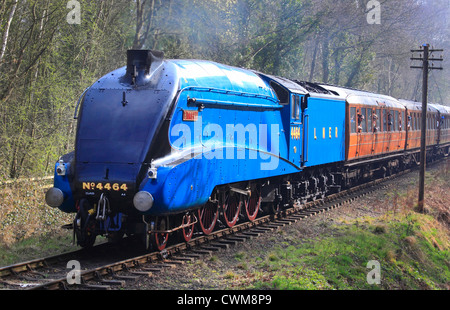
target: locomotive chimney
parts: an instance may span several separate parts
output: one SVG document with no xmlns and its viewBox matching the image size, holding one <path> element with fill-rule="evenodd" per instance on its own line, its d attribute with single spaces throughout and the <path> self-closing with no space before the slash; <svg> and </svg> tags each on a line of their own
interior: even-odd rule
<svg viewBox="0 0 450 310">
<path fill-rule="evenodd" d="M 127 66 L 125 78 L 128 81 L 133 85 L 141 85 L 146 84 L 146 77 L 151 73 L 153 65 L 157 64 L 159 65 L 162 61 L 164 56 L 163 52 L 151 50 L 127 50 Z"/>
</svg>

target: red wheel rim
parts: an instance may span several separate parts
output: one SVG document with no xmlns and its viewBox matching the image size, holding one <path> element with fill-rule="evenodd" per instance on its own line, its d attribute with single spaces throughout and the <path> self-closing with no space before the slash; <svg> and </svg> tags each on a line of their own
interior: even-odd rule
<svg viewBox="0 0 450 310">
<path fill-rule="evenodd" d="M 188 225 L 190 226 L 183 227 L 182 229 L 182 233 L 183 239 L 185 242 L 189 242 L 191 239 L 193 235 L 194 231 L 194 224 L 190 225 L 192 223 L 192 216 L 194 215 L 188 214 L 187 214 L 183 216 L 182 223 L 183 226 Z"/>
<path fill-rule="evenodd" d="M 246 216 L 249 221 L 254 221 L 256 218 L 258 214 L 260 207 L 261 201 L 261 197 L 259 193 L 259 191 L 255 190 L 251 192 L 251 197 L 246 201 L 245 206 L 245 211 Z"/>
<path fill-rule="evenodd" d="M 202 231 L 205 235 L 207 235 L 211 234 L 214 229 L 218 216 L 218 205 L 214 203 L 208 202 L 206 205 L 198 210 L 199 223 Z"/>
<path fill-rule="evenodd" d="M 153 233 L 152 239 L 154 247 L 158 250 L 161 251 L 165 249 L 167 245 L 169 236 L 169 233 Z M 159 221 L 158 226 L 157 224 L 158 229 L 163 231 L 167 229 L 167 227 L 168 223 L 162 218 L 161 218 L 157 221 Z"/>
<path fill-rule="evenodd" d="M 167 233 L 155 233 L 154 235 L 153 233 L 154 243 L 155 245 L 157 250 L 161 251 L 165 249 L 167 245 L 169 234 Z"/>
<path fill-rule="evenodd" d="M 223 214 L 224 220 L 226 224 L 229 228 L 233 227 L 237 222 L 239 217 L 240 212 L 242 203 L 242 201 L 240 200 L 238 195 L 229 193 L 227 197 L 223 206 Z"/>
</svg>

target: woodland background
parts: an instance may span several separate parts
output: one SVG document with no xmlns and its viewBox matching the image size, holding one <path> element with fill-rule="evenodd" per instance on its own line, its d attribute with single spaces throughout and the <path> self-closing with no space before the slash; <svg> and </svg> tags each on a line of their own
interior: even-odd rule
<svg viewBox="0 0 450 310">
<path fill-rule="evenodd" d="M 444 50 L 443 70 L 431 70 L 429 84 L 429 101 L 450 105 L 449 57 L 450 45 L 450 0 L 381 0 L 381 24 L 368 24 L 367 0 L 120 0 L 80 0 L 80 24 L 69 24 L 66 19 L 72 8 L 67 6 L 69 0 L 0 0 L 0 179 L 49 175 L 59 156 L 73 150 L 76 122 L 72 119 L 76 103 L 83 90 L 104 74 L 126 64 L 126 49 L 155 49 L 164 51 L 167 58 L 187 58 L 206 59 L 296 79 L 328 83 L 371 91 L 406 99 L 421 100 L 421 70 L 411 69 L 411 49 L 416 49 L 425 42 Z"/>
</svg>

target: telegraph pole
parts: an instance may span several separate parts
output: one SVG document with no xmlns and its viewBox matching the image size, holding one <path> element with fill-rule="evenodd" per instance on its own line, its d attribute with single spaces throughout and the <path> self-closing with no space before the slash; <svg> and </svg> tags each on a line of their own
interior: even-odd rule
<svg viewBox="0 0 450 310">
<path fill-rule="evenodd" d="M 423 66 L 411 66 L 411 68 L 417 68 L 423 70 L 423 78 L 422 101 L 422 109 L 421 132 L 420 165 L 419 188 L 418 208 L 418 212 L 423 213 L 424 211 L 425 173 L 426 167 L 426 141 L 427 119 L 427 110 L 428 80 L 428 76 L 429 70 L 433 70 L 435 69 L 442 70 L 442 67 L 434 67 L 434 65 L 430 66 L 430 61 L 443 61 L 443 57 L 437 58 L 430 57 L 433 52 L 443 52 L 443 49 L 430 49 L 429 44 L 423 44 L 420 48 L 420 50 L 410 50 L 414 53 L 417 52 L 421 53 L 418 58 L 413 56 L 410 60 L 419 60 L 423 62 Z"/>
</svg>

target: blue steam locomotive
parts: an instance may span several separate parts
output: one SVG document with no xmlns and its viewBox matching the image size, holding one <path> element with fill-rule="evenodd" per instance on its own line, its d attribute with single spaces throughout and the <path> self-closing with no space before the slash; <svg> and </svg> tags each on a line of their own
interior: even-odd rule
<svg viewBox="0 0 450 310">
<path fill-rule="evenodd" d="M 171 235 L 188 242 L 196 231 L 208 235 L 218 226 L 232 227 L 240 220 L 254 221 L 260 212 L 276 212 L 296 200 L 300 202 L 321 197 L 331 192 L 339 191 L 345 178 L 346 140 L 346 98 L 337 92 L 316 84 L 296 81 L 208 61 L 192 60 L 166 60 L 161 52 L 146 50 L 129 50 L 127 54 L 127 66 L 114 71 L 101 78 L 85 91 L 79 100 L 75 116 L 78 120 L 74 152 L 61 157 L 55 167 L 54 186 L 46 194 L 47 205 L 75 215 L 73 227 L 79 245 L 85 247 L 92 246 L 97 235 L 105 235 L 111 240 L 121 239 L 124 234 L 141 237 L 146 247 L 164 250 Z"/>
</svg>

